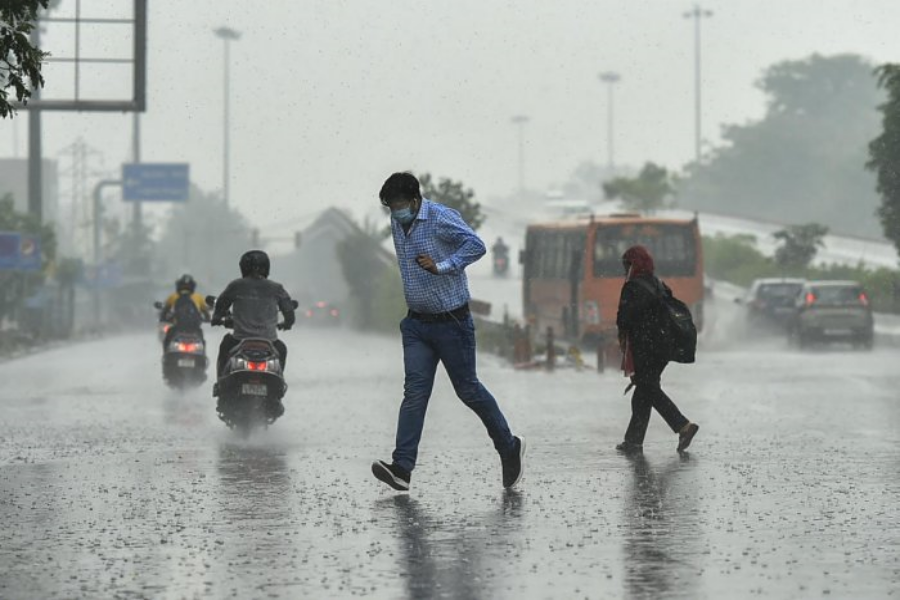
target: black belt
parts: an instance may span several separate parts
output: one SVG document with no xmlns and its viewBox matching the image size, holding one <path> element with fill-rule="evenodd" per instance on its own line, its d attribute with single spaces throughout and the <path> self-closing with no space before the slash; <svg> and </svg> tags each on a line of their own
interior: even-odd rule
<svg viewBox="0 0 900 600">
<path fill-rule="evenodd" d="M 467 318 L 470 313 L 468 303 L 457 308 L 446 312 L 438 313 L 419 313 L 409 309 L 407 317 L 424 322 L 437 322 L 458 321 Z"/>
</svg>

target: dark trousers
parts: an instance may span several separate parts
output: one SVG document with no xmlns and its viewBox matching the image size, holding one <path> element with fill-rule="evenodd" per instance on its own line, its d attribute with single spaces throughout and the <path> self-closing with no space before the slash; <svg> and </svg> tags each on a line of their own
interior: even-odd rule
<svg viewBox="0 0 900 600">
<path fill-rule="evenodd" d="M 635 385 L 632 399 L 632 415 L 624 438 L 627 443 L 642 444 L 647 430 L 652 409 L 656 410 L 674 432 L 678 432 L 689 422 L 679 410 L 675 404 L 662 390 L 660 384 L 661 375 L 666 366 L 666 362 L 656 362 L 652 361 L 645 364 L 635 364 L 635 375 L 631 378 Z"/>
<path fill-rule="evenodd" d="M 220 377 L 232 350 L 240 343 L 240 340 L 234 337 L 231 333 L 227 333 L 223 338 L 220 344 L 217 362 L 217 373 Z M 279 355 L 283 372 L 286 366 L 287 349 L 285 344 L 280 340 L 274 340 L 273 343 Z"/>
</svg>

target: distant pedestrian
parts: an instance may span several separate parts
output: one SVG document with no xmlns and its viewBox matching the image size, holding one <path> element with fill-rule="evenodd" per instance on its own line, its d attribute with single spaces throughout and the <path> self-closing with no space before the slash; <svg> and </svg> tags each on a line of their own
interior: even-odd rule
<svg viewBox="0 0 900 600">
<path fill-rule="evenodd" d="M 481 383 L 476 374 L 475 330 L 468 304 L 470 298 L 464 269 L 486 253 L 485 245 L 455 210 L 421 197 L 419 181 L 410 173 L 394 173 L 385 182 L 380 192 L 380 203 L 391 210 L 391 226 L 408 312 L 400 324 L 403 345 L 405 374 L 404 395 L 400 410 L 392 462 L 375 461 L 371 467 L 375 477 L 397 490 L 408 491 L 412 472 L 415 466 L 427 408 L 438 363 L 443 363 L 457 396 L 481 419 L 501 459 L 503 487 L 510 488 L 522 477 L 525 440 L 513 435 L 495 399 Z"/>
<path fill-rule="evenodd" d="M 615 447 L 624 453 L 641 451 L 652 408 L 656 410 L 673 431 L 679 435 L 677 451 L 681 452 L 687 448 L 699 429 L 698 425 L 689 421 L 661 388 L 660 382 L 661 374 L 669 362 L 664 349 L 666 345 L 661 339 L 663 311 L 661 296 L 668 288 L 655 276 L 653 258 L 645 247 L 637 245 L 627 249 L 622 258 L 626 276 L 618 307 L 617 322 L 619 342 L 623 357 L 623 370 L 634 388 L 632 399 L 632 415 L 622 443 Z"/>
</svg>

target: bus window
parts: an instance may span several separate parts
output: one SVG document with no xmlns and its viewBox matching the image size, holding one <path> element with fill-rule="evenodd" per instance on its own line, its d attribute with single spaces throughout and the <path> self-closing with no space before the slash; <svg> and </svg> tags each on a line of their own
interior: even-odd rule
<svg viewBox="0 0 900 600">
<path fill-rule="evenodd" d="M 597 227 L 594 251 L 594 277 L 623 277 L 621 257 L 628 248 L 637 244 L 645 246 L 650 252 L 654 259 L 657 274 L 661 276 L 693 276 L 696 270 L 697 260 L 695 245 L 695 234 L 693 225 L 671 224 L 619 224 Z"/>
</svg>

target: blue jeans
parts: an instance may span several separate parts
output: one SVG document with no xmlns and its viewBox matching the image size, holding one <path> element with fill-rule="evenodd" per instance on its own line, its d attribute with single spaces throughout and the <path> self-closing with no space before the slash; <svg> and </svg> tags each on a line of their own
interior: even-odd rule
<svg viewBox="0 0 900 600">
<path fill-rule="evenodd" d="M 405 381 L 404 386 L 404 398 L 400 408 L 395 450 L 392 457 L 394 463 L 411 472 L 415 467 L 426 411 L 431 394 L 438 362 L 443 363 L 457 395 L 481 419 L 500 456 L 506 456 L 514 450 L 514 441 L 508 425 L 495 399 L 481 383 L 476 376 L 475 333 L 473 319 L 469 316 L 458 321 L 424 322 L 408 317 L 400 322 L 404 352 Z"/>
</svg>

